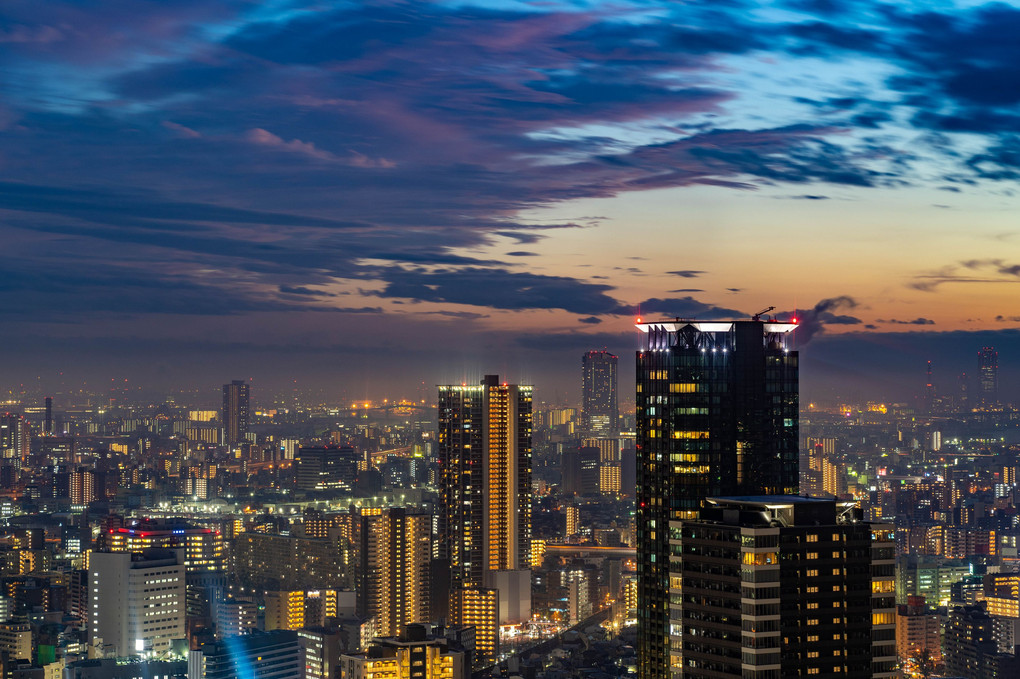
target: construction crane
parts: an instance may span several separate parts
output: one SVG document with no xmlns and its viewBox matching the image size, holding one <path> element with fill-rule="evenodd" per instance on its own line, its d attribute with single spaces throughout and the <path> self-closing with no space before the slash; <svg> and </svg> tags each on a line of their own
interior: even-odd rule
<svg viewBox="0 0 1020 679">
<path fill-rule="evenodd" d="M 755 321 L 761 321 L 761 316 L 773 310 L 777 307 L 773 306 L 770 306 L 764 309 L 753 315 L 752 320 Z"/>
</svg>

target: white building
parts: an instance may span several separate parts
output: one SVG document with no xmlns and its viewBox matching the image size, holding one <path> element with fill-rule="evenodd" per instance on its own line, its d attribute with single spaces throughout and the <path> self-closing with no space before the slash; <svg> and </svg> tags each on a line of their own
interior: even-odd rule
<svg viewBox="0 0 1020 679">
<path fill-rule="evenodd" d="M 185 638 L 185 550 L 152 548 L 139 553 L 94 553 L 90 556 L 89 575 L 90 598 L 89 637 L 90 645 L 101 639 L 106 655 L 120 657 L 135 655 L 156 657 L 168 651 L 173 640 Z"/>
</svg>

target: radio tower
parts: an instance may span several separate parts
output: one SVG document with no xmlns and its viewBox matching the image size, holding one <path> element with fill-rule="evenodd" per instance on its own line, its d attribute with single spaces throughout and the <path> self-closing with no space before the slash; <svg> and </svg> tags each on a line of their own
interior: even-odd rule
<svg viewBox="0 0 1020 679">
<path fill-rule="evenodd" d="M 932 378 L 932 362 L 930 359 L 927 363 L 927 378 L 924 397 L 924 401 L 925 411 L 927 415 L 932 415 L 934 411 L 935 399 L 935 391 Z"/>
</svg>

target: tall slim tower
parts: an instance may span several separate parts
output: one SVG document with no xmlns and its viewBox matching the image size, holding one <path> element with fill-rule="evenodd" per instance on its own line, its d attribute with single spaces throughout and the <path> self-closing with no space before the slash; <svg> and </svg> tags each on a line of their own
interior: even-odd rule
<svg viewBox="0 0 1020 679">
<path fill-rule="evenodd" d="M 223 396 L 222 419 L 226 445 L 232 445 L 246 440 L 249 429 L 249 385 L 241 380 L 235 380 L 223 386 Z"/>
<path fill-rule="evenodd" d="M 979 372 L 978 379 L 979 384 L 978 397 L 981 405 L 994 405 L 998 403 L 998 354 L 994 347 L 983 347 L 978 353 Z"/>
<path fill-rule="evenodd" d="M 478 654 L 481 660 L 496 653 L 496 620 L 470 617 L 482 610 L 498 614 L 499 622 L 517 621 L 530 618 L 530 576 L 529 565 L 531 534 L 531 477 L 532 387 L 500 383 L 497 375 L 486 375 L 479 386 L 444 385 L 438 388 L 438 450 L 441 478 L 438 557 L 449 564 L 450 584 L 450 616 L 452 623 L 478 625 Z"/>
<path fill-rule="evenodd" d="M 587 431 L 604 435 L 615 433 L 618 429 L 617 369 L 618 357 L 606 351 L 589 351 L 582 356 L 582 375 L 583 379 L 582 402 L 582 422 Z"/>
<path fill-rule="evenodd" d="M 932 361 L 928 360 L 927 364 L 926 381 L 924 396 L 924 402 L 925 414 L 932 415 L 935 409 L 936 394 L 932 376 Z"/>
<path fill-rule="evenodd" d="M 796 324 L 758 320 L 710 322 L 674 321 L 637 324 L 645 336 L 645 348 L 637 353 L 637 426 L 638 668 L 639 679 L 665 679 L 680 660 L 678 652 L 670 653 L 670 580 L 680 578 L 680 562 L 671 560 L 669 521 L 695 519 L 708 496 L 798 494 L 798 353 L 787 348 L 787 337 Z"/>
</svg>

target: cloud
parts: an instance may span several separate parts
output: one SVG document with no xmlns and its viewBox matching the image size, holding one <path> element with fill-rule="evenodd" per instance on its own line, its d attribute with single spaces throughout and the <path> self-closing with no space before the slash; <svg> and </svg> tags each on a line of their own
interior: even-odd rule
<svg viewBox="0 0 1020 679">
<path fill-rule="evenodd" d="M 318 296 L 335 297 L 335 294 L 324 291 L 314 290 L 304 286 L 294 286 L 280 285 L 279 288 L 280 292 L 293 295 L 314 296 Z"/>
<path fill-rule="evenodd" d="M 314 159 L 326 161 L 338 161 L 339 159 L 333 154 L 318 148 L 312 143 L 294 139 L 287 141 L 276 135 L 262 128 L 255 128 L 248 131 L 246 135 L 247 140 L 256 145 L 300 154 Z"/>
<path fill-rule="evenodd" d="M 696 270 L 677 270 L 673 271 L 668 271 L 665 273 L 674 275 L 685 278 L 694 278 L 699 276 L 705 273 L 704 271 Z"/>
<path fill-rule="evenodd" d="M 378 297 L 449 303 L 512 310 L 535 309 L 560 309 L 573 313 L 593 315 L 616 312 L 620 304 L 606 293 L 613 289 L 607 285 L 586 283 L 571 278 L 510 271 L 504 269 L 471 267 L 430 271 L 392 267 L 377 269 L 375 275 L 384 282 L 383 290 L 367 293 Z"/>
<path fill-rule="evenodd" d="M 907 287 L 924 292 L 934 292 L 939 286 L 949 283 L 1020 283 L 1020 264 L 1013 264 L 997 258 L 990 259 L 973 259 L 946 266 L 939 269 L 915 275 L 913 279 L 907 283 Z M 967 271 L 976 272 L 978 274 L 968 274 Z"/>
<path fill-rule="evenodd" d="M 799 309 L 792 312 L 781 312 L 781 315 L 790 315 L 798 320 L 798 326 L 795 332 L 795 338 L 799 346 L 807 345 L 816 335 L 823 333 L 826 324 L 849 325 L 854 325 L 863 323 L 860 319 L 853 316 L 834 313 L 840 310 L 858 308 L 858 302 L 852 297 L 844 295 L 821 300 L 810 309 L 803 310 Z"/>
<path fill-rule="evenodd" d="M 880 323 L 884 323 L 906 325 L 934 325 L 935 321 L 922 317 L 911 320 L 885 319 L 877 319 L 876 322 Z"/>
<path fill-rule="evenodd" d="M 185 139 L 196 139 L 201 138 L 202 135 L 196 131 L 183 125 L 169 121 L 162 121 L 162 126 L 174 133 L 180 138 Z"/>
<path fill-rule="evenodd" d="M 578 322 L 586 324 L 599 324 L 603 321 L 599 318 L 594 316 L 591 316 L 578 319 Z"/>
<path fill-rule="evenodd" d="M 656 316 L 705 319 L 739 317 L 747 315 L 736 310 L 701 302 L 690 296 L 677 298 L 652 298 L 644 300 L 634 307 L 628 306 L 621 307 L 615 312 L 624 315 L 631 315 L 639 313 L 644 317 Z"/>
</svg>

